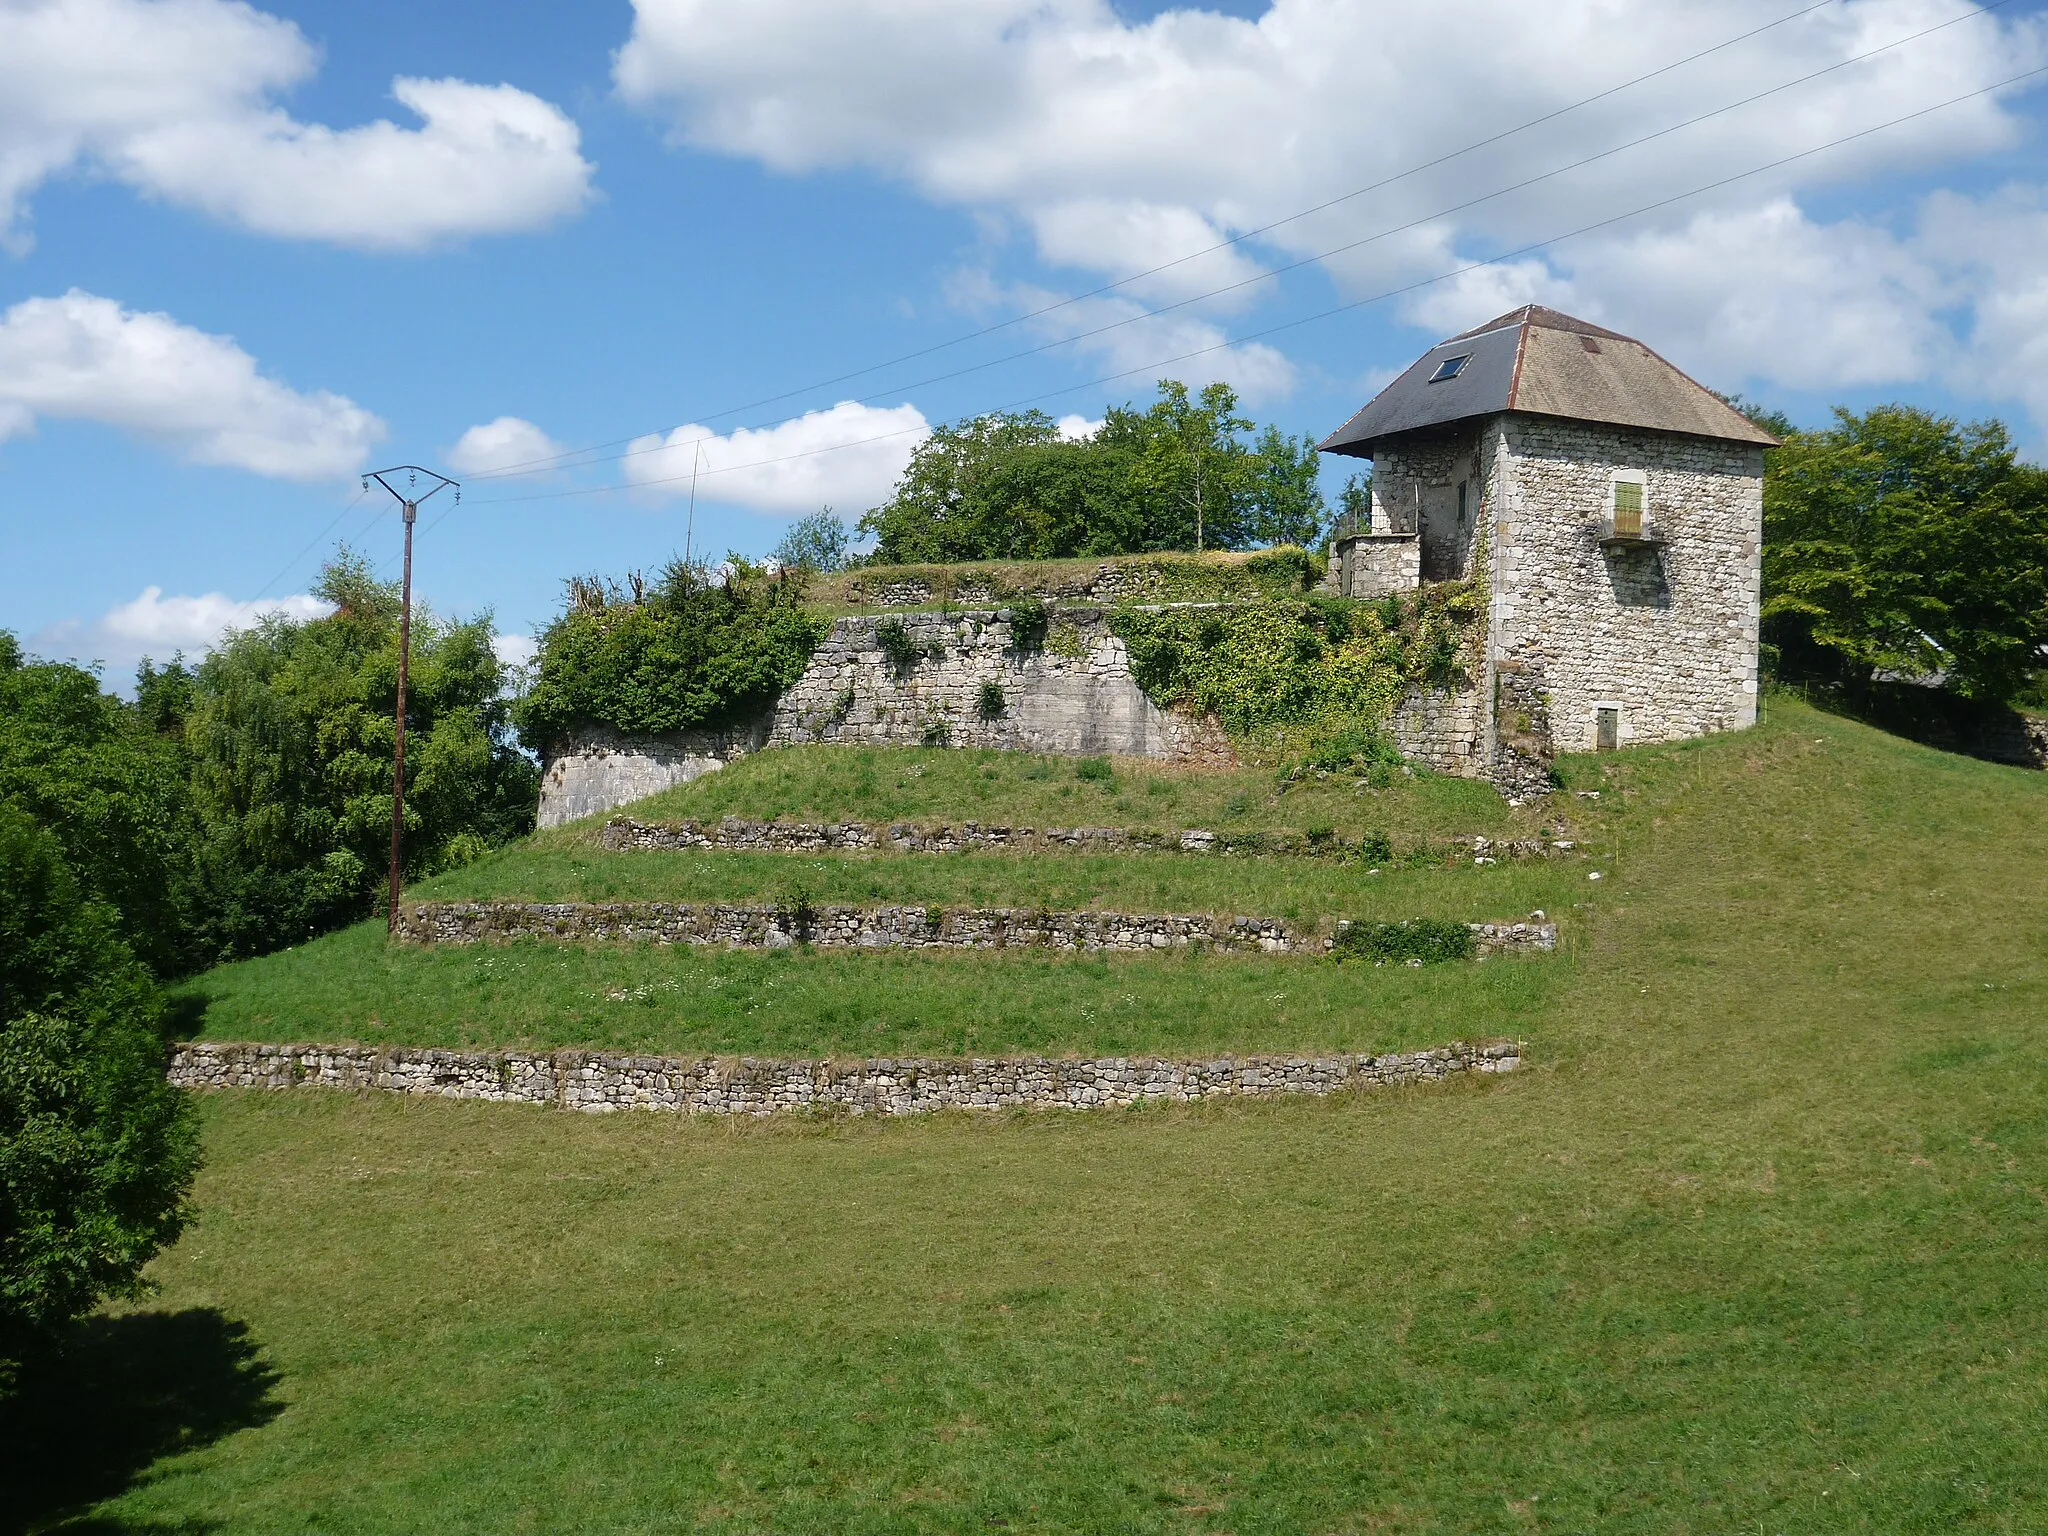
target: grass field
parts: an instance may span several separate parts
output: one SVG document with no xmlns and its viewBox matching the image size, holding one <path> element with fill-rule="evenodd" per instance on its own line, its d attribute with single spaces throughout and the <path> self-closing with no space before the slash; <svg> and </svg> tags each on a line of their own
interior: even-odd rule
<svg viewBox="0 0 2048 1536">
<path fill-rule="evenodd" d="M 715 819 L 728 814 L 799 821 L 851 820 L 997 824 L 1035 827 L 1111 826 L 1175 832 L 1191 827 L 1234 832 L 1329 830 L 1350 839 L 1386 832 L 1401 849 L 1453 835 L 1525 836 L 1566 808 L 1512 810 L 1485 784 L 1428 774 L 1394 778 L 1383 788 L 1364 787 L 1353 774 L 1283 785 L 1272 769 L 1203 770 L 1136 759 L 1084 760 L 938 748 L 869 749 L 813 746 L 764 751 L 634 806 L 631 813 L 646 820 Z M 594 827 L 586 823 L 542 838 L 589 839 Z"/>
<path fill-rule="evenodd" d="M 154 1267 L 158 1296 L 98 1320 L 65 1370 L 29 1386 L 0 1435 L 19 1457 L 0 1527 L 104 1531 L 1489 1532 L 2040 1531 L 2048 1510 L 2048 777 L 1937 754 L 1778 700 L 1748 735 L 1566 765 L 1580 787 L 1601 774 L 1600 836 L 1615 862 L 1573 921 L 1578 950 L 1546 966 L 1444 967 L 1394 980 L 1534 976 L 1520 1021 L 1531 1065 L 1503 1080 L 1328 1100 L 1077 1116 L 741 1125 L 305 1094 L 210 1097 L 198 1222 Z"/>
</svg>

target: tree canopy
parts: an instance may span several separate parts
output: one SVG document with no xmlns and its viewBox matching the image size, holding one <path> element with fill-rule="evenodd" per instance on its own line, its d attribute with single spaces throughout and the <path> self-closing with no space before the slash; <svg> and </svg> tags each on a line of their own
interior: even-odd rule
<svg viewBox="0 0 2048 1536">
<path fill-rule="evenodd" d="M 1249 440 L 1255 423 L 1239 414 L 1237 395 L 1226 384 L 1212 383 L 1195 396 L 1178 381 L 1164 380 L 1151 407 L 1111 407 L 1099 429 L 1085 439 L 1067 439 L 1043 411 L 998 412 L 939 428 L 919 446 L 889 501 L 862 517 L 861 530 L 875 535 L 877 563 L 930 563 L 992 559 L 1039 559 L 1177 550 L 1236 549 L 1278 543 L 1314 544 L 1326 520 L 1312 439 L 1291 437 L 1270 426 Z"/>
<path fill-rule="evenodd" d="M 198 1152 L 190 1107 L 163 1074 L 163 1006 L 155 982 L 122 938 L 123 919 L 75 878 L 58 838 L 20 806 L 0 801 L 0 1369 L 108 1296 L 133 1293 L 147 1259 L 178 1233 Z"/>
<path fill-rule="evenodd" d="M 2048 640 L 2048 472 L 2021 463 L 2002 423 L 1962 424 L 1920 409 L 1892 404 L 1859 415 L 1838 409 L 1832 429 L 1792 433 L 1769 455 L 1765 474 L 1764 632 L 1789 670 L 1827 672 L 1855 690 L 1882 673 L 1909 678 L 1936 677 L 1965 697 L 1994 702 L 2009 700 L 2040 670 Z"/>
</svg>

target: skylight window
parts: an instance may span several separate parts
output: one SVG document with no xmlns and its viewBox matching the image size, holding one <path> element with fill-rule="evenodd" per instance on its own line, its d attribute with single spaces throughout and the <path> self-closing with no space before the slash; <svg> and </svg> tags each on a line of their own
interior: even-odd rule
<svg viewBox="0 0 2048 1536">
<path fill-rule="evenodd" d="M 1429 378 L 1428 383 L 1442 382 L 1458 377 L 1469 361 L 1471 354 L 1463 354 L 1444 359 Z"/>
</svg>

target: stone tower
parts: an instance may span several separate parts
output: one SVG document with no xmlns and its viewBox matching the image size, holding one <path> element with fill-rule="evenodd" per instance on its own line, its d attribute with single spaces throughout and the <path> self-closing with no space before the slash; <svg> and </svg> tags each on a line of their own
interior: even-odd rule
<svg viewBox="0 0 2048 1536">
<path fill-rule="evenodd" d="M 1319 447 L 1373 461 L 1369 520 L 1340 526 L 1331 548 L 1329 586 L 1341 594 L 1368 598 L 1449 579 L 1483 582 L 1488 600 L 1472 741 L 1461 760 L 1492 775 L 1508 793 L 1536 787 L 1550 750 L 1591 750 L 1749 726 L 1756 720 L 1763 451 L 1777 441 L 1638 341 L 1552 310 L 1530 305 L 1433 347 Z"/>
</svg>

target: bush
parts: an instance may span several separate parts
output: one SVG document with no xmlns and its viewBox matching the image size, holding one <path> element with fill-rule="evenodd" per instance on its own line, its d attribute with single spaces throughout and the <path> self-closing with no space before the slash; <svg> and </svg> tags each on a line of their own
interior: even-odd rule
<svg viewBox="0 0 2048 1536">
<path fill-rule="evenodd" d="M 900 679 L 912 672 L 925 655 L 924 649 L 912 639 L 904 622 L 899 619 L 888 619 L 876 626 L 876 641 L 892 672 Z"/>
<path fill-rule="evenodd" d="M 1424 964 L 1472 958 L 1476 953 L 1476 939 L 1467 924 L 1450 920 L 1424 918 L 1398 922 L 1355 921 L 1338 929 L 1331 954 L 1338 961 L 1353 959 L 1369 961 L 1375 964 L 1417 962 Z"/>
<path fill-rule="evenodd" d="M 581 727 L 596 724 L 629 734 L 658 734 L 731 726 L 764 712 L 801 674 L 828 626 L 802 605 L 803 577 L 773 579 L 743 562 L 731 562 L 723 580 L 702 566 L 677 561 L 650 588 L 636 577 L 629 593 L 612 583 L 587 577 L 570 581 L 568 606 L 542 636 L 534 684 L 516 711 L 521 737 L 533 751 L 548 752 Z"/>
<path fill-rule="evenodd" d="M 1383 606 L 1330 598 L 1279 598 L 1218 610 L 1121 611 L 1111 618 L 1111 629 L 1126 643 L 1137 683 L 1158 703 L 1214 715 L 1232 736 L 1314 743 L 1367 736 L 1380 730 L 1411 685 L 1450 686 L 1462 681 L 1463 634 L 1474 610 L 1469 591 L 1447 585 L 1420 594 L 1412 604 L 1396 605 L 1393 624 Z"/>
<path fill-rule="evenodd" d="M 1076 777 L 1085 781 L 1108 782 L 1113 781 L 1114 775 L 1113 765 L 1106 756 L 1081 759 L 1075 766 Z"/>
<path fill-rule="evenodd" d="M 19 808 L 0 805 L 0 1366 L 10 1363 L 109 1296 L 134 1294 L 146 1261 L 179 1232 L 198 1151 L 189 1103 L 163 1079 L 163 1003 L 152 979 L 122 939 L 114 912 L 82 891 L 56 840 Z"/>
<path fill-rule="evenodd" d="M 1023 657 L 1035 654 L 1042 650 L 1046 643 L 1050 619 L 1049 605 L 1041 598 L 1026 597 L 1013 600 L 1008 609 L 1011 634 L 1008 650 L 1015 656 Z"/>
<path fill-rule="evenodd" d="M 977 700 L 977 715 L 984 723 L 991 723 L 1003 719 L 1007 712 L 1007 700 L 1002 684 L 990 678 L 981 684 Z"/>
</svg>

